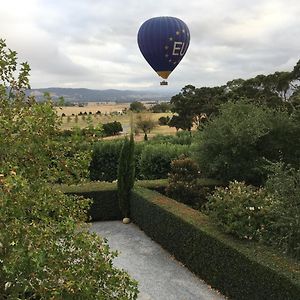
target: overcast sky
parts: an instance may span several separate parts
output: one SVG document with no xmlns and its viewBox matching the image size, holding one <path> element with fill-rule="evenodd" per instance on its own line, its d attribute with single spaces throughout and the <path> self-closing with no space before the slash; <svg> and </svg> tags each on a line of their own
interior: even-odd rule
<svg viewBox="0 0 300 300">
<path fill-rule="evenodd" d="M 300 58 L 300 0 L 254 0 L 250 1 L 238 0 L 124 0 L 1 0 L 0 17 L 0 37 L 5 39 L 10 48 L 17 51 L 20 61 L 28 61 L 31 67 L 31 84 L 32 88 L 49 87 L 78 87 L 98 89 L 114 88 L 119 89 L 154 89 L 179 90 L 188 83 L 197 87 L 221 85 L 234 78 L 248 78 L 260 74 L 266 74 L 279 70 L 290 70 Z M 169 87 L 159 86 L 160 79 L 144 59 L 139 50 L 136 40 L 138 29 L 145 20 L 156 16 L 175 16 L 183 20 L 190 28 L 191 38 L 189 49 L 180 64 L 169 77 Z"/>
</svg>

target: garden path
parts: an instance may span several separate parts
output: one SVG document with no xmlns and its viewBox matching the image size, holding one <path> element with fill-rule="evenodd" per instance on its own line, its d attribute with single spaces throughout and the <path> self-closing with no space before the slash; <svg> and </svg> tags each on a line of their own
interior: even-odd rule
<svg viewBox="0 0 300 300">
<path fill-rule="evenodd" d="M 91 231 L 96 233 L 103 237 L 107 238 L 111 249 L 119 251 L 119 256 L 113 260 L 116 267 L 124 269 L 135 279 L 139 282 L 139 287 L 140 293 L 138 299 L 141 300 L 218 300 L 225 299 L 224 297 L 201 280 L 175 259 L 159 245 L 152 240 L 141 230 L 133 223 L 125 225 L 120 221 L 107 221 L 103 222 L 95 222 L 92 224 Z"/>
</svg>

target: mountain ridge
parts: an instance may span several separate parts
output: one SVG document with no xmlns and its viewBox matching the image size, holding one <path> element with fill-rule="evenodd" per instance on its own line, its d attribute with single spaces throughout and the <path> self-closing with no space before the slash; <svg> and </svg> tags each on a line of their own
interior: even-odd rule
<svg viewBox="0 0 300 300">
<path fill-rule="evenodd" d="M 46 88 L 34 88 L 28 91 L 28 94 L 33 95 L 37 98 L 38 101 L 43 99 L 44 92 L 49 92 L 53 99 L 57 99 L 60 97 L 64 97 L 65 101 L 74 102 L 122 102 L 145 101 L 153 100 L 156 101 L 166 101 L 170 100 L 174 93 L 167 91 L 162 91 L 158 92 L 154 91 L 132 90 L 128 90 L 108 89 L 102 90 L 82 88 L 71 88 L 51 87 Z"/>
</svg>

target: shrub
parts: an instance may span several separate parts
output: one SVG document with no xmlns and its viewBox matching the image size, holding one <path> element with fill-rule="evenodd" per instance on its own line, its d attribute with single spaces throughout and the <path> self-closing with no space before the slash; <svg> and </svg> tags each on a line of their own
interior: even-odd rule
<svg viewBox="0 0 300 300">
<path fill-rule="evenodd" d="M 216 117 L 206 124 L 196 137 L 195 144 L 193 148 L 194 156 L 205 176 L 228 181 L 233 180 L 244 181 L 256 185 L 262 184 L 265 180 L 268 173 L 266 169 L 267 160 L 276 161 L 282 159 L 295 165 L 299 165 L 299 158 L 294 155 L 300 147 L 300 126 L 297 126 L 295 121 L 286 112 L 273 110 L 269 108 L 255 105 L 250 103 L 242 102 L 234 103 L 230 102 L 221 106 L 220 115 Z"/>
<path fill-rule="evenodd" d="M 165 248 L 188 268 L 201 278 L 231 299 L 245 299 L 249 300 L 258 299 L 298 299 L 300 292 L 300 265 L 294 260 L 284 258 L 274 251 L 258 243 L 246 241 L 237 241 L 219 231 L 209 218 L 201 213 L 156 192 L 136 187 L 133 191 L 131 202 L 131 212 L 134 222 L 149 236 Z"/>
<path fill-rule="evenodd" d="M 103 131 L 104 135 L 109 136 L 115 135 L 118 134 L 123 131 L 123 129 L 121 123 L 117 121 L 116 121 L 104 124 L 103 125 Z"/>
<path fill-rule="evenodd" d="M 59 124 L 58 118 L 49 94 L 45 95 L 46 103 L 37 103 L 32 96 L 26 97 L 26 91 L 30 88 L 28 76 L 30 69 L 27 63 L 22 64 L 17 78 L 15 72 L 18 68 L 15 52 L 7 49 L 4 41 L 0 39 L 0 163 L 0 299 L 136 299 L 137 290 L 136 285 L 125 272 L 117 269 L 113 266 L 112 259 L 115 255 L 111 253 L 105 241 L 87 231 L 85 222 L 89 201 L 67 196 L 52 188 L 48 181 L 55 182 L 61 168 L 67 167 L 59 155 L 61 151 L 56 140 Z M 8 94 L 7 86 L 11 87 Z"/>
<path fill-rule="evenodd" d="M 154 145 L 149 145 L 145 146 L 142 153 L 141 152 L 141 157 L 139 162 L 140 166 L 141 177 L 144 179 L 153 179 L 166 178 L 170 171 L 171 165 L 171 160 L 178 158 L 182 154 L 188 155 L 189 147 L 184 145 L 175 145 L 159 144 Z"/>
<path fill-rule="evenodd" d="M 95 144 L 93 151 L 92 157 L 89 169 L 90 173 L 90 179 L 92 180 L 107 181 L 111 182 L 117 179 L 117 175 L 118 161 L 120 153 L 122 146 L 122 141 L 105 141 Z"/>
<path fill-rule="evenodd" d="M 273 164 L 272 170 L 273 174 L 269 177 L 266 183 L 266 189 L 269 194 L 273 196 L 275 200 L 272 204 L 271 209 L 270 221 L 267 228 L 267 233 L 264 237 L 265 241 L 274 245 L 286 253 L 299 259 L 300 259 L 300 171 L 283 165 L 282 163 Z"/>
<path fill-rule="evenodd" d="M 158 103 L 154 105 L 151 107 L 151 111 L 153 111 L 155 113 L 163 113 L 167 112 L 171 110 L 171 104 L 167 102 L 161 102 L 163 103 Z"/>
<path fill-rule="evenodd" d="M 198 165 L 190 158 L 184 157 L 180 157 L 180 158 L 171 162 L 171 169 L 168 178 L 168 185 L 166 189 L 166 194 L 172 198 L 176 200 L 195 207 L 200 207 L 204 204 L 206 200 L 206 196 L 208 189 L 198 184 L 198 178 L 200 178 L 200 171 Z"/>
<path fill-rule="evenodd" d="M 240 238 L 252 240 L 260 240 L 263 235 L 264 235 L 266 228 L 273 198 L 267 195 L 265 189 L 248 186 L 243 182 L 233 181 L 235 182 L 230 182 L 228 188 L 217 188 L 213 195 L 208 197 L 207 210 L 209 215 L 226 233 L 230 233 Z"/>
<path fill-rule="evenodd" d="M 165 117 L 163 116 L 158 119 L 158 124 L 162 126 L 167 125 L 170 119 L 170 117 L 168 116 Z"/>
<path fill-rule="evenodd" d="M 1 208 L 0 213 L 0 242 L 1 246 L 0 257 L 1 264 L 0 273 L 0 296 L 4 299 L 104 299 L 116 297 L 120 299 L 136 299 L 136 284 L 130 280 L 127 274 L 114 268 L 111 260 L 115 255 L 110 252 L 107 243 L 95 235 L 88 233 L 83 223 L 89 200 L 75 200 L 74 197 L 67 196 L 38 181 L 29 183 L 24 177 L 14 174 L 3 177 L 0 189 Z"/>
<path fill-rule="evenodd" d="M 159 134 L 153 137 L 153 138 L 148 142 L 152 144 L 157 143 L 165 143 L 174 144 L 187 145 L 191 145 L 193 138 L 189 131 L 179 131 L 175 133 L 177 134 L 175 135 L 161 135 Z"/>
<path fill-rule="evenodd" d="M 141 102 L 137 101 L 135 101 L 131 103 L 129 109 L 132 111 L 138 112 L 142 112 L 142 111 L 146 110 L 146 109 L 145 105 Z"/>
</svg>

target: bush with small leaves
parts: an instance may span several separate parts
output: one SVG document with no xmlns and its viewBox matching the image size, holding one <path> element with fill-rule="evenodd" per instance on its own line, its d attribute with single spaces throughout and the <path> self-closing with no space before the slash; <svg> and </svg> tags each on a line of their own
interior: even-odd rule
<svg viewBox="0 0 300 300">
<path fill-rule="evenodd" d="M 172 161 L 171 166 L 171 170 L 168 177 L 168 185 L 166 189 L 166 194 L 177 201 L 182 202 L 186 204 L 191 205 L 196 208 L 200 208 L 206 201 L 206 195 L 208 191 L 208 188 L 201 186 L 198 182 L 198 178 L 200 178 L 200 171 L 197 163 L 190 158 L 182 156 L 178 159 Z"/>
<path fill-rule="evenodd" d="M 277 247 L 289 255 L 300 259 L 300 170 L 295 169 L 280 163 L 276 163 L 271 168 L 272 175 L 270 175 L 266 183 L 266 191 L 275 198 L 271 208 L 270 221 L 267 228 L 267 232 L 263 239 L 267 242 Z"/>
<path fill-rule="evenodd" d="M 158 119 L 158 124 L 162 126 L 167 125 L 170 120 L 170 117 L 168 116 L 165 117 L 163 116 Z"/>
<path fill-rule="evenodd" d="M 115 122 L 111 122 L 103 124 L 103 131 L 104 135 L 109 136 L 110 136 L 118 134 L 123 131 L 123 129 L 121 123 L 117 121 L 113 121 Z"/>
<path fill-rule="evenodd" d="M 117 269 L 113 266 L 112 259 L 115 255 L 109 251 L 107 244 L 94 234 L 89 233 L 85 222 L 90 201 L 67 196 L 54 189 L 51 184 L 60 178 L 62 170 L 69 167 L 64 158 L 65 144 L 59 143 L 59 120 L 50 96 L 46 94 L 44 103 L 37 103 L 33 96 L 26 97 L 26 92 L 30 87 L 28 78 L 30 69 L 27 63 L 22 64 L 18 75 L 16 78 L 17 62 L 16 53 L 6 48 L 5 42 L 0 39 L 0 205 L 0 299 L 137 299 L 137 284 L 123 271 Z M 67 152 L 65 157 L 72 154 Z M 11 87 L 7 93 L 7 86 Z"/>
<path fill-rule="evenodd" d="M 122 146 L 122 141 L 103 141 L 96 144 L 95 145 L 93 150 L 92 157 L 89 168 L 90 172 L 90 179 L 92 180 L 107 181 L 111 182 L 117 179 L 118 160 L 119 158 Z"/>
<path fill-rule="evenodd" d="M 177 158 L 183 154 L 188 155 L 189 151 L 189 147 L 186 145 L 179 145 L 161 144 L 145 145 L 141 155 L 139 162 L 141 177 L 144 179 L 152 179 L 167 178 L 168 174 L 171 169 L 171 161 Z"/>
<path fill-rule="evenodd" d="M 234 181 L 230 183 L 228 188 L 217 188 L 213 194 L 208 197 L 208 202 L 206 206 L 207 212 L 214 221 L 221 226 L 221 227 L 225 232 L 230 233 L 239 238 L 251 240 L 261 240 L 266 231 L 266 227 L 269 221 L 269 216 L 272 204 L 274 200 L 272 196 L 268 195 L 265 189 L 261 188 L 257 188 L 247 185 L 243 182 Z"/>
</svg>

